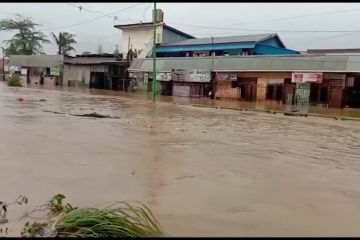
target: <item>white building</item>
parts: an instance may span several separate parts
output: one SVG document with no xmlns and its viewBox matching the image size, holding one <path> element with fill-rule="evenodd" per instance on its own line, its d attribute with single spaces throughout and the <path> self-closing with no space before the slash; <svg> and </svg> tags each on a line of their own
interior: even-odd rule
<svg viewBox="0 0 360 240">
<path fill-rule="evenodd" d="M 115 25 L 114 27 L 122 30 L 122 48 L 121 52 L 125 59 L 129 49 L 136 50 L 140 55 L 139 57 L 146 56 L 151 53 L 152 46 L 153 40 L 153 22 L 140 23 L 135 24 Z M 163 15 L 162 11 L 158 9 L 157 12 L 158 17 L 156 27 L 156 44 L 168 44 L 183 40 L 195 38 L 195 37 L 169 26 L 164 23 L 163 19 Z"/>
</svg>

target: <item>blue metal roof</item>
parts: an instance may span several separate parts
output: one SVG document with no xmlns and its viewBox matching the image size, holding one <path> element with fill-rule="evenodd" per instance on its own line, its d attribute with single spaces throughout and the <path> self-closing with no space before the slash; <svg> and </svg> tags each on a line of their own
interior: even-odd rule
<svg viewBox="0 0 360 240">
<path fill-rule="evenodd" d="M 258 54 L 270 55 L 275 54 L 299 54 L 299 52 L 297 51 L 292 50 L 284 48 L 282 48 L 271 46 L 259 44 L 256 44 L 256 45 L 253 51 Z"/>
<path fill-rule="evenodd" d="M 256 44 L 244 43 L 233 43 L 231 44 L 210 44 L 198 45 L 180 46 L 162 47 L 158 47 L 156 50 L 157 53 L 173 52 L 190 51 L 200 51 L 219 50 L 240 49 L 244 49 L 242 48 L 249 49 L 254 48 Z"/>
</svg>

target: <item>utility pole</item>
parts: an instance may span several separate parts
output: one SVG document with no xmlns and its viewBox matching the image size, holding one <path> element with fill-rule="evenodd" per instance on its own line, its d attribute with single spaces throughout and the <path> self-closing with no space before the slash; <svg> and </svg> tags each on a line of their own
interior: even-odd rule
<svg viewBox="0 0 360 240">
<path fill-rule="evenodd" d="M 215 75 L 213 71 L 214 71 L 214 57 L 215 53 L 214 48 L 214 38 L 215 37 L 211 36 L 212 49 L 211 56 L 211 62 L 212 60 L 211 69 L 211 73 L 210 71 L 211 80 L 210 78 L 211 84 L 211 91 L 210 89 L 211 93 L 211 99 L 213 99 L 214 93 L 214 87 L 215 77 L 214 77 Z"/>
<path fill-rule="evenodd" d="M 152 51 L 153 59 L 153 70 L 152 87 L 152 100 L 155 104 L 156 100 L 156 93 L 157 89 L 156 84 L 156 25 L 157 19 L 156 6 L 156 2 L 154 2 L 154 6 L 153 21 L 153 47 Z"/>
<path fill-rule="evenodd" d="M 3 81 L 5 81 L 5 50 L 2 46 L 1 48 L 2 48 L 3 60 L 3 64 L 2 69 L 3 71 L 2 70 L 3 76 Z"/>
<path fill-rule="evenodd" d="M 213 71 L 214 65 L 214 37 L 211 36 L 212 47 L 212 51 L 211 54 L 212 60 L 211 71 Z"/>
</svg>

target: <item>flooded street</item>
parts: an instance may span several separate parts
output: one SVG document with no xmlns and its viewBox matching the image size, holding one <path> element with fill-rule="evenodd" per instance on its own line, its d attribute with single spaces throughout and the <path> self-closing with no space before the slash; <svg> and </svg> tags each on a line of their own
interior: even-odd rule
<svg viewBox="0 0 360 240">
<path fill-rule="evenodd" d="M 11 231 L 9 235 L 15 236 L 19 234 L 20 224 L 15 223 L 24 210 L 43 203 L 56 193 L 62 193 L 68 196 L 66 200 L 76 206 L 92 206 L 122 200 L 139 200 L 149 205 L 165 231 L 172 236 L 360 236 L 360 123 L 356 121 L 337 121 L 332 119 L 288 117 L 283 115 L 202 108 L 165 103 L 153 104 L 142 99 L 129 99 L 122 97 L 64 91 L 51 91 L 23 88 L 9 88 L 0 83 L 0 178 L 1 200 L 10 201 L 20 195 L 26 195 L 31 202 L 26 208 L 16 207 L 10 219 Z M 103 118 L 91 118 L 45 112 L 54 111 L 65 113 L 97 113 L 119 117 L 119 119 Z M 25 102 L 16 102 L 17 97 L 23 97 Z"/>
</svg>

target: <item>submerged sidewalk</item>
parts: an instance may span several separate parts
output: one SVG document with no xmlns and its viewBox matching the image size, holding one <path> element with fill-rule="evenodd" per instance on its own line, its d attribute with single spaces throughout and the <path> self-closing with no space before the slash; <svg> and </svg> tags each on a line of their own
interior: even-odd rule
<svg viewBox="0 0 360 240">
<path fill-rule="evenodd" d="M 306 116 L 330 118 L 341 120 L 349 120 L 360 121 L 360 109 L 350 108 L 336 109 L 338 108 L 330 108 L 318 106 L 310 106 L 309 104 L 299 105 L 287 105 L 272 101 L 252 102 L 225 100 L 215 100 L 208 98 L 194 98 L 170 96 L 166 96 L 156 95 L 156 101 L 166 103 L 174 103 L 182 105 L 191 105 L 195 107 L 206 107 L 235 110 L 244 111 L 253 111 L 271 113 L 282 113 L 287 115 L 300 116 Z M 87 93 L 93 95 L 117 96 L 146 101 L 151 101 L 152 97 L 150 93 L 146 94 L 142 92 L 134 93 L 130 93 L 119 91 L 95 89 L 90 89 L 67 87 L 55 87 L 51 89 L 45 89 L 42 87 L 30 87 L 28 88 L 32 88 L 48 90 L 76 92 Z"/>
<path fill-rule="evenodd" d="M 338 108 L 330 108 L 318 106 L 310 106 L 309 104 L 297 105 L 287 105 L 272 101 L 252 102 L 224 100 L 215 100 L 207 98 L 189 98 L 185 97 L 165 96 L 157 96 L 157 101 L 164 102 L 170 102 L 183 105 L 191 105 L 197 107 L 208 107 L 215 108 L 236 110 L 241 111 L 253 111 L 269 113 L 275 114 L 276 113 L 282 113 L 287 115 L 298 116 L 306 116 L 331 118 L 339 120 L 351 120 L 360 121 L 360 109 L 350 108 L 336 109 Z M 144 99 L 151 100 L 151 95 L 147 96 L 143 95 Z"/>
</svg>

